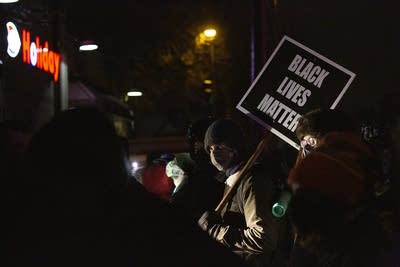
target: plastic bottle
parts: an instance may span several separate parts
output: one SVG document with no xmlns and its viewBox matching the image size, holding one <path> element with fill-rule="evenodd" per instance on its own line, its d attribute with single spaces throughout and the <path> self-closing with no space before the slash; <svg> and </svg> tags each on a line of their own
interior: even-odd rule
<svg viewBox="0 0 400 267">
<path fill-rule="evenodd" d="M 284 216 L 287 210 L 291 197 L 292 196 L 290 192 L 286 191 L 282 191 L 277 202 L 272 206 L 272 213 L 274 217 L 280 218 Z"/>
</svg>

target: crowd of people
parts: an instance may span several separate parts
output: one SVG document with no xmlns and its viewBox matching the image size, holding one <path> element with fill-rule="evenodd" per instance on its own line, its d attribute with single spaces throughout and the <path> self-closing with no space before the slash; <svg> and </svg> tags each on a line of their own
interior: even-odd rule
<svg viewBox="0 0 400 267">
<path fill-rule="evenodd" d="M 4 190 L 5 218 L 4 238 L 6 242 L 5 266 L 255 266 L 338 266 L 351 267 L 400 266 L 400 239 L 398 190 L 395 180 L 388 189 L 383 190 L 382 167 L 375 151 L 361 136 L 354 121 L 345 113 L 335 110 L 318 109 L 303 115 L 296 130 L 300 148 L 296 159 L 288 170 L 282 170 L 283 163 L 271 154 L 254 158 L 246 134 L 237 122 L 228 118 L 206 118 L 189 125 L 187 138 L 190 149 L 187 153 L 165 153 L 149 162 L 136 178 L 132 178 L 127 166 L 128 154 L 108 117 L 103 113 L 90 107 L 62 111 L 32 135 L 6 122 L 0 126 L 2 172 L 6 181 Z M 289 194 L 287 210 L 278 216 L 271 209 L 284 193 Z M 400 153 L 393 147 L 393 159 Z M 393 128 L 393 140 L 399 126 Z"/>
</svg>

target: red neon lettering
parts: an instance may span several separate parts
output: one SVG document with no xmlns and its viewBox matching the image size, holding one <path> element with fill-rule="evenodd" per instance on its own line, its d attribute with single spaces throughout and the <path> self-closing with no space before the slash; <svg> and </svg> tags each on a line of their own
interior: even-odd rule
<svg viewBox="0 0 400 267">
<path fill-rule="evenodd" d="M 48 41 L 44 41 L 44 47 L 42 47 L 40 41 L 40 37 L 36 35 L 35 41 L 32 45 L 36 46 L 36 51 L 31 51 L 36 53 L 37 57 L 37 62 L 33 67 L 44 70 L 44 71 L 49 73 L 53 75 L 53 79 L 56 83 L 59 79 L 60 68 L 61 60 L 61 55 L 53 51 L 49 50 L 49 45 Z M 31 43 L 30 36 L 30 32 L 24 29 L 22 31 L 22 51 L 23 49 L 22 58 L 23 62 L 27 64 L 31 64 L 30 49 Z"/>
<path fill-rule="evenodd" d="M 59 71 L 61 62 L 61 58 L 60 54 L 54 52 L 54 63 L 55 69 L 53 77 L 55 82 L 57 82 L 59 78 Z"/>
<path fill-rule="evenodd" d="M 54 74 L 54 60 L 53 53 L 51 50 L 49 53 L 48 60 L 49 68 L 49 72 L 52 74 Z"/>
<path fill-rule="evenodd" d="M 30 64 L 30 32 L 28 31 L 23 30 L 22 33 L 22 46 L 23 54 L 22 52 L 23 58 L 23 62 L 29 64 Z"/>
<path fill-rule="evenodd" d="M 46 40 L 44 46 L 43 51 L 44 49 L 43 54 L 43 68 L 45 72 L 46 70 L 46 73 L 49 69 L 48 54 L 49 49 L 48 51 L 48 48 L 49 46 L 47 41 Z"/>
</svg>

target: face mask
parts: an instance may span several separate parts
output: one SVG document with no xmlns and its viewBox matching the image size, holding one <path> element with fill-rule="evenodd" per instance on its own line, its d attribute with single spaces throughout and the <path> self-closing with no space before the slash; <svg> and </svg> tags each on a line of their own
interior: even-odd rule
<svg viewBox="0 0 400 267">
<path fill-rule="evenodd" d="M 175 161 L 170 161 L 166 166 L 166 175 L 171 178 L 173 178 L 180 177 L 184 175 L 184 171 L 177 165 Z"/>
<path fill-rule="evenodd" d="M 217 147 L 210 150 L 210 158 L 213 165 L 220 171 L 224 171 L 229 168 L 233 158 L 235 154 L 233 150 L 225 147 Z"/>
</svg>

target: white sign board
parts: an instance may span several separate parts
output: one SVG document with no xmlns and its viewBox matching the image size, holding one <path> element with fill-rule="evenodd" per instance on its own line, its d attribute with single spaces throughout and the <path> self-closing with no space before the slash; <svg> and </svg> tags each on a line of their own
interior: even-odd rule
<svg viewBox="0 0 400 267">
<path fill-rule="evenodd" d="M 316 108 L 327 108 L 334 109 L 340 101 L 348 88 L 355 77 L 354 73 L 287 36 L 284 36 L 250 87 L 239 102 L 236 108 L 297 149 L 299 149 L 298 143 L 295 133 L 299 118 L 307 112 Z"/>
</svg>

